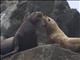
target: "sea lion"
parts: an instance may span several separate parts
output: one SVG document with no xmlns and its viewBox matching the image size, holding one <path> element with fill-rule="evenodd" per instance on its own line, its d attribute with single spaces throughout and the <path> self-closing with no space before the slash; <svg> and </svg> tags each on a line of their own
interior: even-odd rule
<svg viewBox="0 0 80 60">
<path fill-rule="evenodd" d="M 56 43 L 60 45 L 62 47 L 70 49 L 76 51 L 79 49 L 80 51 L 80 38 L 77 38 L 69 37 L 60 29 L 58 25 L 54 20 L 54 19 L 51 18 L 45 15 L 46 16 L 43 16 L 44 19 L 43 20 L 45 24 L 44 24 L 47 31 L 47 35 L 49 36 L 50 42 L 51 43 Z"/>
<path fill-rule="evenodd" d="M 20 27 L 19 28 L 14 36 L 4 40 L 1 40 L 1 50 L 0 48 L 1 52 L 1 57 L 6 57 L 7 56 L 15 53 L 18 52 L 28 49 L 32 48 L 37 46 L 37 37 L 36 33 L 37 23 L 42 20 L 41 19 L 42 14 L 41 12 L 34 12 L 32 13 L 26 17 L 25 15 L 24 17 L 23 21 L 24 20 Z"/>
<path fill-rule="evenodd" d="M 18 51 L 23 51 L 23 50 L 32 48 L 37 46 L 37 37 L 36 32 L 37 24 L 40 20 L 41 22 L 42 13 L 40 12 L 34 12 L 32 13 L 28 16 L 27 17 L 25 16 L 23 20 L 24 21 L 21 25 L 19 29 L 17 31 L 14 37 L 14 41 L 15 39 L 18 43 L 19 47 Z"/>
</svg>

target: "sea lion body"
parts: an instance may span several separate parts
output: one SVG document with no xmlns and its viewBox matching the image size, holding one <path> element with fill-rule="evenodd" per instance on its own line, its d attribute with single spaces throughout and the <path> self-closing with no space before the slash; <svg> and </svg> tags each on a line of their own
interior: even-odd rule
<svg viewBox="0 0 80 60">
<path fill-rule="evenodd" d="M 24 21 L 21 25 L 19 29 L 17 31 L 14 37 L 15 40 L 18 41 L 19 49 L 19 51 L 23 51 L 23 50 L 32 48 L 37 46 L 37 40 L 36 29 L 38 21 L 40 21 L 40 19 L 42 15 L 42 13 L 40 12 L 33 12 L 33 13 L 26 17 L 25 15 L 24 20 Z"/>
<path fill-rule="evenodd" d="M 69 37 L 66 35 L 65 34 L 59 27 L 55 21 L 53 21 L 55 20 L 47 16 L 42 17 L 44 18 L 43 22 L 44 21 L 47 32 L 47 36 L 48 35 L 50 39 L 50 43 L 56 43 L 65 48 L 67 48 L 73 50 L 78 50 L 79 49 L 80 51 L 80 38 L 73 38 Z"/>
</svg>

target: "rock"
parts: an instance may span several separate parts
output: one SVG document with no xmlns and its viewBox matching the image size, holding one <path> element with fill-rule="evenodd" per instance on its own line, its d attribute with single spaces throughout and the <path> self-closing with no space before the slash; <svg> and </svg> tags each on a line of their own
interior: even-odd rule
<svg viewBox="0 0 80 60">
<path fill-rule="evenodd" d="M 0 29 L 1 27 L 1 35 L 7 38 L 13 36 L 14 34 L 12 33 L 14 33 L 17 26 L 18 26 L 18 22 L 15 28 L 12 27 L 16 24 L 16 19 L 13 24 L 12 22 L 11 24 L 10 18 L 12 14 L 12 13 L 16 8 L 16 4 L 17 6 L 18 1 L 3 1 L 4 4 L 5 2 L 6 8 L 6 9 L 1 12 L 1 16 L 0 19 L 1 23 L 0 24 L 1 24 Z M 13 21 L 13 20 L 12 19 L 12 21 Z"/>
<path fill-rule="evenodd" d="M 80 37 L 80 17 L 79 19 L 80 13 L 75 9 L 71 9 L 66 1 L 61 1 L 63 2 L 59 1 L 60 2 L 55 1 L 54 7 L 55 5 L 53 12 L 51 16 L 54 18 L 55 18 L 55 20 L 58 24 L 60 28 L 64 31 L 65 34 L 71 37 Z M 77 27 L 78 27 L 78 28 L 77 29 Z"/>
<path fill-rule="evenodd" d="M 73 15 L 72 21 L 71 19 L 70 21 L 67 25 L 67 27 L 69 30 L 69 36 L 73 37 L 71 36 L 76 37 L 80 37 L 80 13 L 75 9 L 70 10 L 73 12 L 71 12 Z M 74 35 L 73 36 L 73 34 L 74 34 Z"/>
<path fill-rule="evenodd" d="M 67 49 L 61 48 L 60 46 L 56 45 L 52 45 L 48 44 L 48 45 L 39 46 L 35 48 L 29 49 L 31 50 L 27 50 L 20 52 L 19 52 L 15 54 L 5 58 L 2 60 L 80 60 L 80 54 L 76 53 L 73 52 Z"/>
</svg>

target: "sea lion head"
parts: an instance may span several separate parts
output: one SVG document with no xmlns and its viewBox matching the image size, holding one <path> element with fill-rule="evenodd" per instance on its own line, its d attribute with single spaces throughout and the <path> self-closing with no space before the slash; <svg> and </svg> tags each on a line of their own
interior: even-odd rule
<svg viewBox="0 0 80 60">
<path fill-rule="evenodd" d="M 55 20 L 50 17 L 46 15 L 43 15 L 43 16 L 42 19 L 43 17 L 42 21 L 42 25 L 45 29 L 46 28 L 48 34 L 51 34 L 56 28 L 55 24 L 56 26 L 56 22 L 54 21 Z"/>
<path fill-rule="evenodd" d="M 43 16 L 43 13 L 41 12 L 32 12 L 28 17 L 28 19 L 31 23 L 35 25 L 39 22 L 40 22 Z"/>
<path fill-rule="evenodd" d="M 53 19 L 50 17 L 46 15 L 43 15 L 42 19 L 43 17 L 43 19 L 44 26 L 51 25 L 49 24 L 54 24 L 55 23 L 54 19 Z"/>
</svg>

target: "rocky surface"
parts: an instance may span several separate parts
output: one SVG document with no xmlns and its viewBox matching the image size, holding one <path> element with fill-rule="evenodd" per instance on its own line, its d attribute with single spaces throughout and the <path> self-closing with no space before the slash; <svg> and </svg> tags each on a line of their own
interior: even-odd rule
<svg viewBox="0 0 80 60">
<path fill-rule="evenodd" d="M 62 48 L 57 45 L 52 45 L 48 44 L 48 45 L 39 46 L 35 48 L 31 48 L 33 49 L 22 51 L 24 52 L 17 53 L 13 55 L 3 59 L 4 60 L 80 60 L 80 54 L 75 53 L 69 50 Z"/>
</svg>

